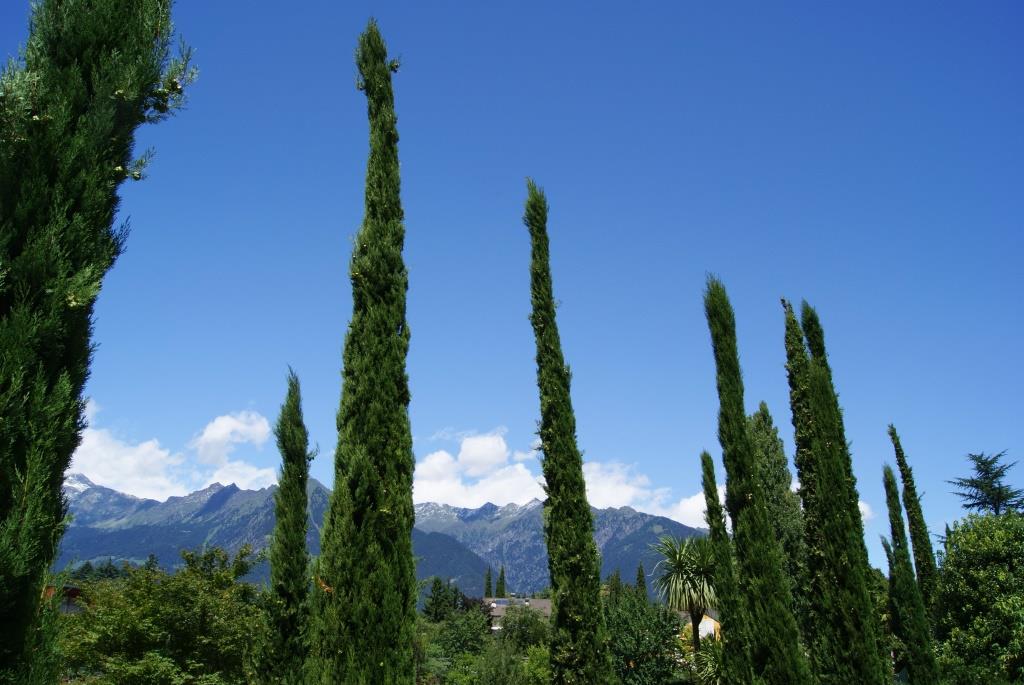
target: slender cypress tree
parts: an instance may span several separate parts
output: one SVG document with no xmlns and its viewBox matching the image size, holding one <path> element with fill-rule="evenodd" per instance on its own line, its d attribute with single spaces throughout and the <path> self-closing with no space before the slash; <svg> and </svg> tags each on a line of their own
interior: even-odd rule
<svg viewBox="0 0 1024 685">
<path fill-rule="evenodd" d="M 303 667 L 306 651 L 309 582 L 307 571 L 309 560 L 306 545 L 308 511 L 307 488 L 309 465 L 315 454 L 309 450 L 307 430 L 303 420 L 299 379 L 289 368 L 287 394 L 275 428 L 277 444 L 282 457 L 282 468 L 275 500 L 275 527 L 269 555 L 271 573 L 267 615 L 269 625 L 268 638 L 260 656 L 257 675 L 261 682 L 300 685 L 304 684 Z"/>
<path fill-rule="evenodd" d="M 895 427 L 891 423 L 887 429 L 893 445 L 903 486 L 902 499 L 906 511 L 917 579 L 925 606 L 930 609 L 934 607 L 935 585 L 937 578 L 937 570 L 934 551 L 924 518 L 920 498 L 916 488 L 912 470 L 908 463 Z"/>
<path fill-rule="evenodd" d="M 840 410 L 825 352 L 823 334 L 815 312 L 805 304 L 803 314 L 807 329 L 812 331 L 806 340 L 789 304 L 783 301 L 786 317 L 786 350 L 797 450 L 796 463 L 804 514 L 807 569 L 806 590 L 809 625 L 805 631 L 813 669 L 821 685 L 845 685 L 852 682 L 880 685 L 888 679 L 880 655 L 879 641 L 881 633 L 868 588 L 869 570 L 855 483 Z"/>
<path fill-rule="evenodd" d="M 742 595 L 737 583 L 732 547 L 725 525 L 725 515 L 719 500 L 713 462 L 710 454 L 705 451 L 700 454 L 702 469 L 702 483 L 706 506 L 705 514 L 715 558 L 714 585 L 719 611 L 719 620 L 724 640 L 722 671 L 722 685 L 747 685 L 753 682 L 753 672 L 750 659 L 749 644 L 750 627 Z"/>
<path fill-rule="evenodd" d="M 373 19 L 359 39 L 356 60 L 368 106 L 370 149 L 367 167 L 364 222 L 356 238 L 350 266 L 354 309 L 344 345 L 342 398 L 338 416 L 338 445 L 335 455 L 335 485 L 325 522 L 316 582 L 309 680 L 324 683 L 411 683 L 414 677 L 413 642 L 416 596 L 415 566 L 410 535 L 413 527 L 412 480 L 414 464 L 408 410 L 410 397 L 405 366 L 410 334 L 405 316 L 408 277 L 402 257 L 404 238 L 396 123 L 391 78 L 399 63 L 388 59 L 386 46 Z"/>
<path fill-rule="evenodd" d="M 749 417 L 748 428 L 757 466 L 757 476 L 764 494 L 769 517 L 775 535 L 782 545 L 786 572 L 789 580 L 797 615 L 802 616 L 806 612 L 798 607 L 806 600 L 796 592 L 805 574 L 804 566 L 805 560 L 804 527 L 799 495 L 791 489 L 792 475 L 788 466 L 783 444 L 766 403 L 761 402 L 757 411 Z"/>
<path fill-rule="evenodd" d="M 723 285 L 717 278 L 709 277 L 705 294 L 705 310 L 711 336 L 717 372 L 717 383 L 720 405 L 718 430 L 726 471 L 726 506 L 733 522 L 740 588 L 743 593 L 750 623 L 758 629 L 750 632 L 750 655 L 755 676 L 767 683 L 791 685 L 810 682 L 810 671 L 801 649 L 788 578 L 785 574 L 782 546 L 773 530 L 759 476 L 760 469 L 747 427 L 747 418 L 744 408 L 744 391 L 737 347 L 734 313 Z"/>
<path fill-rule="evenodd" d="M 62 490 L 63 479 L 85 424 L 83 390 L 91 363 L 93 310 L 104 276 L 121 253 L 128 232 L 115 224 L 121 183 L 127 178 L 141 178 L 147 154 L 133 160 L 134 135 L 140 124 L 162 120 L 183 103 L 183 90 L 192 76 L 187 54 L 170 60 L 169 44 L 173 34 L 169 3 L 164 0 L 46 0 L 32 4 L 30 35 L 20 60 L 0 69 L 0 391 L 0 680 L 27 682 L 26 670 L 34 658 L 46 659 L 49 647 L 34 641 L 44 579 L 63 533 L 67 506 Z"/>
<path fill-rule="evenodd" d="M 914 576 L 904 525 L 895 475 L 889 465 L 884 465 L 883 473 L 891 531 L 892 546 L 887 550 L 890 569 L 890 612 L 893 632 L 902 642 L 905 647 L 906 664 L 897 664 L 897 673 L 905 668 L 910 682 L 916 685 L 938 685 L 938 671 L 930 637 L 930 628 L 921 592 Z"/>
<path fill-rule="evenodd" d="M 492 590 L 492 569 L 488 566 L 485 572 L 484 581 L 484 597 L 493 597 Z"/>
<path fill-rule="evenodd" d="M 639 596 L 644 598 L 648 598 L 648 591 L 645 572 L 642 562 L 638 566 L 636 575 L 635 588 Z"/>
<path fill-rule="evenodd" d="M 549 257 L 547 226 L 547 202 L 543 192 L 529 180 L 524 220 L 531 238 L 532 253 L 531 272 L 532 325 L 535 333 L 537 373 L 541 410 L 539 437 L 544 458 L 542 464 L 547 494 L 544 515 L 544 525 L 553 595 L 553 612 L 550 651 L 552 682 L 556 684 L 601 685 L 612 680 L 613 676 L 600 598 L 599 556 L 593 537 L 593 520 L 587 497 L 570 393 L 570 373 L 563 356 L 556 320 Z"/>
<path fill-rule="evenodd" d="M 495 593 L 495 597 L 500 598 L 506 598 L 506 579 L 504 566 L 502 565 L 500 569 L 496 584 Z"/>
</svg>

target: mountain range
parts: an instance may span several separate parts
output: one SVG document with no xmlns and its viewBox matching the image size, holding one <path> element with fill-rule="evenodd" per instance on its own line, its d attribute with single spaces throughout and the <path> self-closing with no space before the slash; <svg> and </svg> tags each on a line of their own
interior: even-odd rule
<svg viewBox="0 0 1024 685">
<path fill-rule="evenodd" d="M 57 568 L 86 561 L 101 562 L 110 559 L 140 564 L 152 553 L 166 569 L 172 568 L 180 561 L 180 550 L 218 545 L 232 552 L 249 543 L 256 551 L 266 547 L 274 526 L 274 486 L 258 490 L 243 490 L 234 485 L 215 484 L 181 497 L 171 497 L 163 502 L 135 497 L 94 483 L 81 474 L 69 474 L 64 482 L 71 518 L 55 564 Z M 526 593 L 539 591 L 549 585 L 541 501 L 534 500 L 526 504 L 498 506 L 490 503 L 474 509 L 434 503 L 415 504 L 414 553 L 417 557 L 417 578 L 424 579 L 435 575 L 453 580 L 468 595 L 481 596 L 485 569 L 505 567 L 508 590 Z M 602 578 L 617 570 L 631 583 L 640 562 L 650 575 L 658 559 L 650 547 L 663 535 L 687 537 L 706 533 L 671 520 L 625 508 L 594 509 L 595 539 L 602 557 Z M 310 478 L 308 489 L 310 518 L 307 544 L 311 554 L 319 554 L 320 527 L 330 496 L 329 488 Z M 264 580 L 267 574 L 266 564 L 259 566 L 253 579 Z"/>
</svg>

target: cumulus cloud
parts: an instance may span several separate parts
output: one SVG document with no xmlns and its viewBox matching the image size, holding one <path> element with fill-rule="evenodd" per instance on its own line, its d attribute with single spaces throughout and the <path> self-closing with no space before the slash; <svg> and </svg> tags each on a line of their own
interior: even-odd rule
<svg viewBox="0 0 1024 685">
<path fill-rule="evenodd" d="M 592 505 L 599 508 L 628 506 L 637 510 L 666 517 L 692 527 L 706 527 L 704 495 L 702 491 L 678 500 L 673 499 L 670 488 L 654 487 L 648 477 L 637 470 L 636 466 L 617 462 L 602 462 L 592 461 L 584 464 L 584 475 L 587 487 L 588 499 Z M 724 486 L 718 486 L 719 498 L 724 503 Z"/>
<path fill-rule="evenodd" d="M 217 417 L 207 424 L 200 434 L 189 443 L 189 447 L 195 449 L 201 461 L 208 464 L 223 465 L 232 451 L 240 444 L 252 444 L 258 447 L 264 445 L 271 433 L 269 421 L 257 412 L 248 410 Z"/>
<path fill-rule="evenodd" d="M 100 406 L 90 399 L 86 407 L 87 428 L 83 431 L 81 444 L 74 454 L 69 472 L 82 473 L 95 483 L 139 497 L 163 500 L 171 496 L 179 496 L 214 482 L 225 484 L 235 483 L 242 489 L 263 488 L 276 482 L 276 469 L 258 467 L 247 462 L 227 458 L 239 444 L 263 445 L 270 435 L 270 425 L 266 418 L 254 411 L 243 411 L 214 418 L 187 446 L 186 451 L 174 451 L 161 445 L 156 438 L 135 442 L 116 435 L 111 429 L 95 426 Z"/>
<path fill-rule="evenodd" d="M 869 521 L 873 519 L 875 515 L 869 504 L 863 501 L 858 501 L 858 507 L 860 511 L 863 521 Z"/>
<path fill-rule="evenodd" d="M 457 455 L 441 450 L 430 453 L 416 463 L 413 498 L 415 502 L 440 502 L 461 507 L 478 507 L 488 502 L 500 505 L 511 503 L 523 504 L 535 498 L 545 498 L 541 479 L 533 474 L 522 462 L 509 448 L 505 439 L 505 428 L 499 428 L 485 434 L 455 433 L 449 430 L 449 435 L 458 435 L 460 445 Z"/>
<path fill-rule="evenodd" d="M 82 473 L 95 483 L 140 497 L 162 500 L 170 496 L 187 494 L 188 490 L 179 477 L 179 468 L 184 460 L 184 455 L 165 449 L 155 438 L 135 444 L 119 439 L 108 430 L 89 427 L 83 431 L 81 444 L 73 455 L 70 471 Z"/>
</svg>

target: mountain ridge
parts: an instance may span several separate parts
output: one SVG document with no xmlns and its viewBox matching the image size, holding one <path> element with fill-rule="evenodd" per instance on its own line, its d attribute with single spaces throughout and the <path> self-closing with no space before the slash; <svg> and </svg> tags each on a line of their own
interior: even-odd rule
<svg viewBox="0 0 1024 685">
<path fill-rule="evenodd" d="M 207 546 L 219 546 L 233 552 L 248 543 L 255 550 L 266 549 L 273 529 L 275 485 L 257 490 L 243 490 L 235 484 L 216 483 L 182 496 L 171 497 L 163 502 L 139 498 L 96 484 L 81 474 L 69 473 L 64 486 L 72 517 L 54 567 L 61 568 L 70 563 L 108 559 L 140 563 L 154 553 L 165 568 L 177 565 L 181 550 Z M 482 595 L 484 570 L 491 565 L 495 573 L 504 564 L 509 589 L 525 593 L 539 591 L 549 584 L 542 518 L 543 503 L 536 499 L 524 504 L 497 505 L 490 502 L 473 509 L 432 502 L 415 504 L 416 523 L 412 536 L 419 580 L 435 575 L 453 579 L 468 595 Z M 686 537 L 706 532 L 627 507 L 592 509 L 595 522 L 595 541 L 602 556 L 602 578 L 616 570 L 629 580 L 640 562 L 650 574 L 657 559 L 649 547 L 663 533 Z M 312 477 L 307 488 L 310 515 L 307 546 L 313 556 L 319 553 L 320 529 L 331 491 Z M 261 564 L 253 579 L 262 582 L 267 576 L 266 564 Z"/>
</svg>

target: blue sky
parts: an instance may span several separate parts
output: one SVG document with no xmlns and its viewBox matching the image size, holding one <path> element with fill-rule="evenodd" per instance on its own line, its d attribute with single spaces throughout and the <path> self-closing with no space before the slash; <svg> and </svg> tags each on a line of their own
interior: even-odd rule
<svg viewBox="0 0 1024 685">
<path fill-rule="evenodd" d="M 330 484 L 342 341 L 351 306 L 346 269 L 351 239 L 360 224 L 367 139 L 365 100 L 355 88 L 354 45 L 369 16 L 375 16 L 402 68 L 395 80 L 409 265 L 410 375 L 419 500 L 428 494 L 462 504 L 530 498 L 540 466 L 530 452 L 538 412 L 529 314 L 527 234 L 520 221 L 528 175 L 549 193 L 553 269 L 564 350 L 574 373 L 574 401 L 593 500 L 699 520 L 699 451 L 718 453 L 713 361 L 700 297 L 707 272 L 724 279 L 736 310 L 749 409 L 767 400 L 791 452 L 780 296 L 815 304 L 824 324 L 862 498 L 875 514 L 866 524 L 873 560 L 883 564 L 877 536 L 887 530 L 880 466 L 893 458 L 885 427 L 895 422 L 917 476 L 929 524 L 936 534 L 962 513 L 944 481 L 966 473 L 966 452 L 1009 450 L 1010 458 L 1024 457 L 1021 429 L 1024 178 L 1024 55 L 1018 35 L 1024 12 L 1019 3 L 772 3 L 349 3 L 179 2 L 174 15 L 202 70 L 185 113 L 139 134 L 139 149 L 156 148 L 147 180 L 124 187 L 122 215 L 133 227 L 127 251 L 106 280 L 97 309 L 92 426 L 75 464 L 96 481 L 143 495 L 165 496 L 221 478 L 255 486 L 270 480 L 278 458 L 268 431 L 283 398 L 288 363 L 302 378 L 307 423 L 321 450 L 312 475 Z M 0 41 L 10 55 L 25 38 L 28 2 L 0 6 Z M 1010 479 L 1024 486 L 1024 465 Z"/>
</svg>

